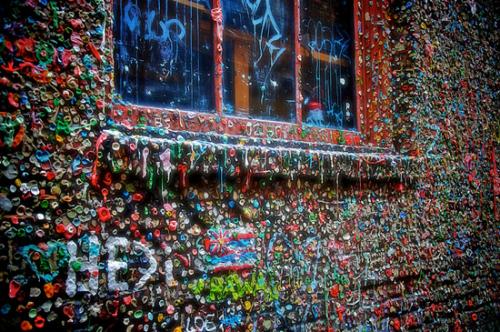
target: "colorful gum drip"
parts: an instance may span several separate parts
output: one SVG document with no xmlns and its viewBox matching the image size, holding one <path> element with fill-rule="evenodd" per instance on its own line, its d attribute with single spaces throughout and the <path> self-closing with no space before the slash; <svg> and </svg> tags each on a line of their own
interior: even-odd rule
<svg viewBox="0 0 500 332">
<path fill-rule="evenodd" d="M 496 158 L 499 152 L 498 87 L 498 21 L 493 1 L 353 1 L 357 25 L 357 57 L 358 102 L 363 115 L 359 120 L 363 135 L 348 131 L 332 133 L 323 129 L 216 118 L 213 122 L 201 114 L 145 108 L 118 102 L 119 96 L 113 95 L 113 8 L 108 0 L 46 1 L 11 1 L 0 5 L 0 199 L 0 323 L 3 330 L 230 331 L 404 331 L 495 331 L 500 330 L 498 296 L 498 200 L 500 189 Z M 199 8 L 205 8 L 217 26 L 214 38 L 222 45 L 223 13 L 207 1 L 191 1 Z M 168 43 L 168 36 L 150 24 L 150 38 Z M 142 16 L 128 12 L 128 29 L 134 31 Z M 161 22 L 181 34 L 181 24 L 164 18 Z M 216 72 L 217 85 L 222 86 L 222 64 Z M 215 47 L 214 57 L 222 57 L 222 49 Z"/>
</svg>

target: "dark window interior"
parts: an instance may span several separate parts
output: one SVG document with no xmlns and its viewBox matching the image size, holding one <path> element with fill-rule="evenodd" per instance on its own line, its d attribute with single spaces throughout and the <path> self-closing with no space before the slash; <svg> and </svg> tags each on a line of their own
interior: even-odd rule
<svg viewBox="0 0 500 332">
<path fill-rule="evenodd" d="M 192 1 L 188 0 L 148 1 L 115 0 L 115 57 L 116 89 L 124 101 L 141 105 L 176 108 L 205 112 L 214 110 L 213 47 L 213 31 L 209 0 Z"/>
<path fill-rule="evenodd" d="M 353 15 L 353 1 L 321 0 L 302 0 L 301 23 L 301 53 L 302 57 L 301 80 L 302 93 L 304 100 L 302 107 L 303 111 L 303 122 L 310 125 L 333 128 L 346 129 L 356 128 L 354 60 Z"/>
<path fill-rule="evenodd" d="M 313 126 L 340 129 L 354 129 L 356 125 L 353 20 L 353 2 L 345 0 L 301 0 L 301 26 L 300 53 L 302 57 L 300 78 L 295 78 L 294 21 L 294 0 L 222 0 L 224 34 L 223 43 L 223 114 L 241 117 L 290 122 L 296 122 L 296 111 L 295 81 L 300 79 L 303 98 L 302 111 L 303 124 Z M 165 1 L 115 0 L 115 68 L 116 90 L 124 101 L 139 105 L 163 107 L 202 112 L 215 112 L 214 59 L 214 42 L 210 0 L 169 0 Z"/>
<path fill-rule="evenodd" d="M 282 121 L 295 121 L 295 113 L 294 40 L 293 0 L 260 1 L 240 0 L 222 0 L 222 6 L 224 17 L 224 112 L 231 115 Z"/>
</svg>

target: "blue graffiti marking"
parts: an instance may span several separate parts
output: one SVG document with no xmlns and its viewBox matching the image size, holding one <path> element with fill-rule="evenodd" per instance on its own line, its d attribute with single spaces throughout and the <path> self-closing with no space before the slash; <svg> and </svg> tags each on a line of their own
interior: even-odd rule
<svg viewBox="0 0 500 332">
<path fill-rule="evenodd" d="M 186 30 L 184 26 L 178 19 L 162 20 L 159 24 L 162 30 L 162 35 L 157 35 L 152 29 L 152 25 L 154 20 L 156 16 L 156 12 L 152 9 L 147 15 L 145 40 L 154 40 L 160 42 L 171 41 L 169 42 L 183 40 L 186 34 Z M 171 35 L 174 27 L 177 27 L 179 32 L 176 34 Z"/>
<path fill-rule="evenodd" d="M 281 56 L 286 50 L 286 49 L 275 44 L 280 41 L 283 36 L 280 27 L 277 23 L 271 9 L 271 5 L 269 0 L 265 0 L 265 13 L 261 16 L 257 16 L 257 12 L 261 5 L 262 0 L 257 0 L 253 2 L 250 0 L 242 0 L 243 5 L 245 5 L 250 9 L 252 18 L 252 23 L 254 26 L 254 34 L 258 40 L 259 46 L 259 57 L 254 61 L 254 65 L 256 68 L 263 58 L 266 52 L 268 52 L 270 57 L 270 65 L 265 76 L 267 80 L 273 67 Z M 260 30 L 258 30 L 258 26 L 260 26 Z"/>
<path fill-rule="evenodd" d="M 59 273 L 69 260 L 69 254 L 65 244 L 60 242 L 49 241 L 47 244 L 47 248 L 43 249 L 35 245 L 28 245 L 20 248 L 20 254 L 25 260 L 39 279 L 42 279 L 46 282 L 51 282 Z M 37 260 L 32 259 L 34 255 L 38 256 Z M 39 261 L 38 265 L 35 261 Z"/>
<path fill-rule="evenodd" d="M 125 22 L 127 26 L 132 34 L 139 26 L 139 22 L 140 12 L 139 8 L 135 5 L 133 5 L 129 2 L 128 2 L 124 9 L 124 16 Z"/>
</svg>

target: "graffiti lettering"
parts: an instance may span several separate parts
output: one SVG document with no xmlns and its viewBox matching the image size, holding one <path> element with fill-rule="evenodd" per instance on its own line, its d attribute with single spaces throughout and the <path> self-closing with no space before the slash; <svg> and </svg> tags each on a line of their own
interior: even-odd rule
<svg viewBox="0 0 500 332">
<path fill-rule="evenodd" d="M 66 281 L 66 292 L 69 296 L 73 296 L 78 292 L 88 292 L 94 295 L 97 293 L 98 287 L 98 264 L 100 245 L 98 238 L 94 235 L 85 236 L 78 240 L 79 245 L 74 241 L 68 242 L 67 247 L 70 256 L 67 280 Z M 88 286 L 82 282 L 76 281 L 76 274 L 86 272 L 89 276 Z M 80 258 L 77 254 L 79 246 L 88 256 L 87 260 Z"/>
<path fill-rule="evenodd" d="M 160 42 L 177 42 L 183 40 L 186 34 L 186 30 L 184 26 L 178 19 L 162 20 L 159 22 L 162 32 L 160 35 L 156 34 L 153 30 L 152 26 L 156 16 L 156 12 L 153 10 L 147 13 L 146 27 L 146 31 L 145 40 L 154 40 Z M 177 28 L 178 32 L 173 34 L 174 28 Z"/>
</svg>

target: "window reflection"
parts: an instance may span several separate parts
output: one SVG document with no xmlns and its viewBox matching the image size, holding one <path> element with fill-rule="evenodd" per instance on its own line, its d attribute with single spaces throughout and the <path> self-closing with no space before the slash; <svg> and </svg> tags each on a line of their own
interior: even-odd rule
<svg viewBox="0 0 500 332">
<path fill-rule="evenodd" d="M 303 112 L 303 122 L 309 125 L 333 128 L 354 128 L 356 124 L 354 93 L 355 85 L 353 56 L 354 52 L 353 29 L 353 6 L 352 1 L 323 0 L 302 0 L 301 25 L 301 53 L 302 57 L 301 78 L 301 85 L 304 102 L 302 106 Z"/>
<path fill-rule="evenodd" d="M 214 111 L 213 54 L 213 42 L 212 23 L 210 13 L 210 0 L 169 0 L 165 1 L 115 0 L 115 56 L 116 90 L 125 101 L 143 105 L 178 108 L 197 111 Z"/>
<path fill-rule="evenodd" d="M 295 97 L 293 35 L 293 0 L 222 0 L 222 6 L 224 17 L 224 41 L 223 45 L 224 69 L 224 113 L 239 116 L 284 121 L 295 121 Z"/>
</svg>

